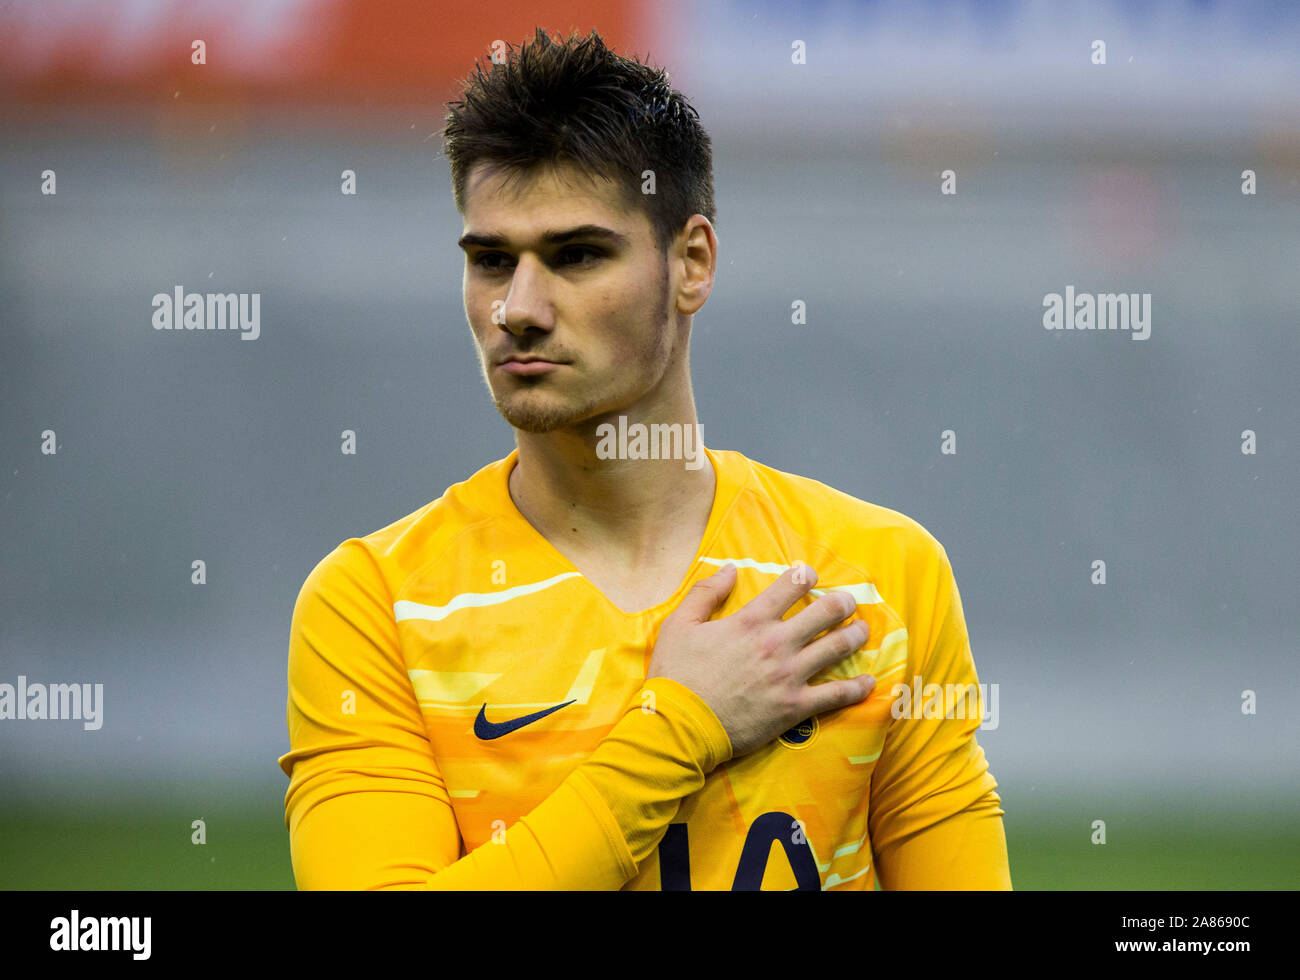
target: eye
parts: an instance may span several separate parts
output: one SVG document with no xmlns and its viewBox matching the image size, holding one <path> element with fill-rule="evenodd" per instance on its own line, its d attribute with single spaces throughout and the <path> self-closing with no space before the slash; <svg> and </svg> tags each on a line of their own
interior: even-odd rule
<svg viewBox="0 0 1300 980">
<path fill-rule="evenodd" d="M 489 261 L 487 260 L 507 258 L 502 253 L 496 252 L 481 252 L 472 260 L 472 264 L 487 272 L 496 272 L 505 269 L 503 265 Z"/>
<path fill-rule="evenodd" d="M 599 248 L 585 245 L 572 245 L 562 248 L 557 254 L 556 265 L 567 266 L 584 266 L 589 265 L 602 258 L 604 254 Z M 503 272 L 509 268 L 509 256 L 499 252 L 484 251 L 477 254 L 471 261 L 472 265 L 486 272 L 492 273 Z"/>
<path fill-rule="evenodd" d="M 559 263 L 570 265 L 586 265 L 591 263 L 580 259 L 584 255 L 593 262 L 601 258 L 603 253 L 599 249 L 589 246 L 579 245 L 565 247 L 559 254 L 560 258 L 577 256 L 580 260 Z"/>
</svg>

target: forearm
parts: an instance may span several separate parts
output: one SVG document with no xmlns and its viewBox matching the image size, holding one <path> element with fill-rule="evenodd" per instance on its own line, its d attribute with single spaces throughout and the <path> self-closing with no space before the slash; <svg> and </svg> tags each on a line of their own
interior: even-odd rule
<svg viewBox="0 0 1300 980">
<path fill-rule="evenodd" d="M 549 796 L 509 828 L 456 861 L 449 856 L 448 838 L 459 840 L 453 817 L 432 815 L 438 805 L 418 795 L 354 793 L 325 799 L 295 825 L 294 864 L 300 887 L 463 890 L 480 889 L 618 889 L 635 875 L 638 865 L 653 852 L 684 797 L 699 790 L 711 769 L 730 758 L 731 746 L 722 727 L 705 704 L 676 682 L 656 677 L 641 690 L 654 693 L 654 711 L 643 710 L 640 692 L 596 749 Z M 348 853 L 341 862 L 355 872 L 338 874 L 340 849 Z"/>
<path fill-rule="evenodd" d="M 636 874 L 637 866 L 653 852 L 679 808 L 682 799 L 701 788 L 707 773 L 730 756 L 731 747 L 724 730 L 702 702 L 677 683 L 657 678 L 642 689 L 653 692 L 655 711 L 643 710 L 640 694 L 589 758 L 579 765 L 548 798 L 506 831 L 502 843 L 488 842 L 430 879 L 426 887 L 437 889 L 504 888 L 529 889 L 618 889 Z"/>
</svg>

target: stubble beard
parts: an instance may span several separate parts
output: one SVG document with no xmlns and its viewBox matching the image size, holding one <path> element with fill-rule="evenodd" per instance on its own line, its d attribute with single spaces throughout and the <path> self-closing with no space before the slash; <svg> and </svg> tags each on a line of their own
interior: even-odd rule
<svg viewBox="0 0 1300 980">
<path fill-rule="evenodd" d="M 565 403 L 536 404 L 525 392 L 522 398 L 517 394 L 505 400 L 494 395 L 494 402 L 501 415 L 513 428 L 530 433 L 546 433 L 571 426 L 595 413 L 595 405 L 585 405 L 578 407 Z"/>
</svg>

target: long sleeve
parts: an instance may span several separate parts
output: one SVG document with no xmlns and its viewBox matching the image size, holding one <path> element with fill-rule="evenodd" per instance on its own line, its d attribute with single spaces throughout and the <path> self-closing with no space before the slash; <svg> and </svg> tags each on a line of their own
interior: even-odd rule
<svg viewBox="0 0 1300 980">
<path fill-rule="evenodd" d="M 906 699 L 923 706 L 922 716 L 893 718 L 872 781 L 870 828 L 880 882 L 885 889 L 1003 890 L 1012 888 L 999 795 L 983 751 L 975 739 L 984 702 L 980 697 L 977 710 L 962 710 L 962 705 L 975 706 L 962 693 L 978 683 L 959 594 L 947 555 L 935 541 L 933 550 L 912 568 L 914 595 L 929 597 L 909 613 L 909 652 Z M 925 712 L 924 704 L 937 694 L 943 711 Z M 918 675 L 922 686 L 921 697 L 913 697 Z"/>
<path fill-rule="evenodd" d="M 293 614 L 289 650 L 287 719 L 291 750 L 278 761 L 291 782 L 284 802 L 295 878 L 301 889 L 618 889 L 627 881 L 659 842 L 684 797 L 702 787 L 707 772 L 731 757 L 730 739 L 706 704 L 683 685 L 662 677 L 647 682 L 656 711 L 646 712 L 639 692 L 591 755 L 576 766 L 550 795 L 502 833 L 465 855 L 449 794 L 443 782 L 403 660 L 389 596 L 381 574 L 363 545 L 353 538 L 316 566 L 301 590 Z"/>
</svg>

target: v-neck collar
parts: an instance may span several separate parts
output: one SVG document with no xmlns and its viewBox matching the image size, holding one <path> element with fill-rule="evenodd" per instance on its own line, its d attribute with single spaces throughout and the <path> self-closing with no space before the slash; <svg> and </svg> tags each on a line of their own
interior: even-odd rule
<svg viewBox="0 0 1300 980">
<path fill-rule="evenodd" d="M 744 484 L 743 476 L 738 472 L 731 453 L 719 452 L 703 447 L 715 475 L 714 495 L 706 527 L 694 557 L 684 577 L 673 594 L 656 605 L 643 610 L 629 611 L 622 609 L 589 579 L 535 527 L 521 513 L 510 495 L 509 478 L 518 461 L 518 448 L 496 464 L 494 496 L 499 508 L 498 516 L 518 525 L 520 535 L 538 549 L 550 555 L 554 562 L 569 572 L 577 574 L 618 614 L 629 619 L 653 617 L 676 606 L 697 579 L 701 558 L 712 550 L 715 541 Z M 708 574 L 716 570 L 709 568 Z"/>
</svg>

